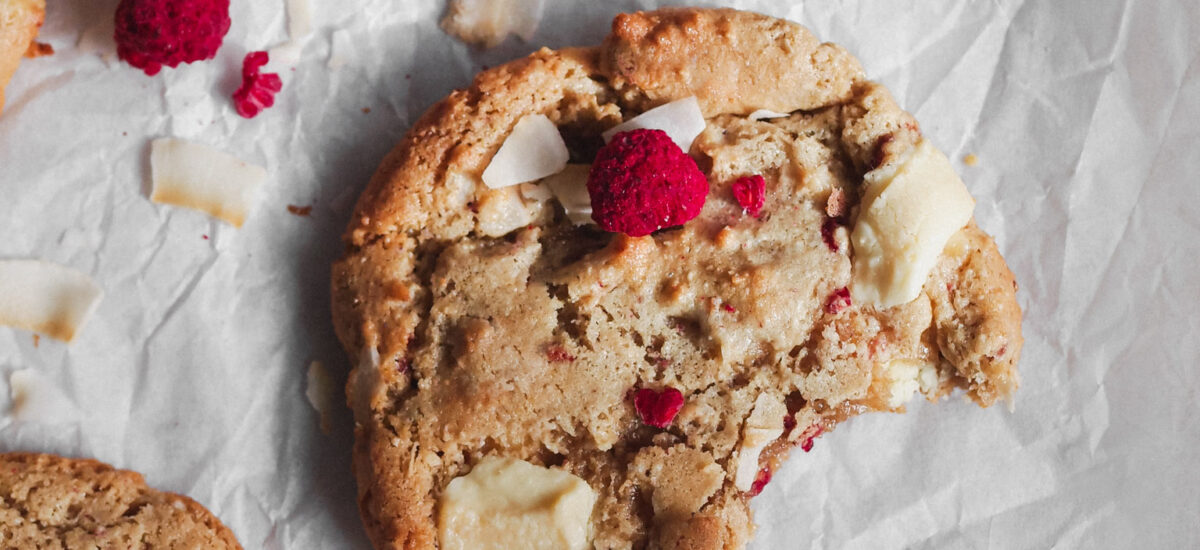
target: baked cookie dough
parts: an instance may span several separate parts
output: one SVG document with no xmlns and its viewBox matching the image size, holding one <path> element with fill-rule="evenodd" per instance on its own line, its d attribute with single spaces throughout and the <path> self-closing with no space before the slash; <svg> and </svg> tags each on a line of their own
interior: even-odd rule
<svg viewBox="0 0 1200 550">
<path fill-rule="evenodd" d="M 4 91 L 22 59 L 34 44 L 34 39 L 43 22 L 45 9 L 44 0 L 0 0 L 0 112 L 3 111 L 5 100 Z"/>
<path fill-rule="evenodd" d="M 359 201 L 345 237 L 346 253 L 333 268 L 332 295 L 336 332 L 355 364 L 346 392 L 356 420 L 354 458 L 362 517 L 376 549 L 457 548 L 459 534 L 470 541 L 501 540 L 505 534 L 473 532 L 482 525 L 519 525 L 520 532 L 587 533 L 582 548 L 743 548 L 753 533 L 748 504 L 788 453 L 850 417 L 869 411 L 900 411 L 914 393 L 935 400 L 959 388 L 982 407 L 1010 398 L 1018 385 L 1016 366 L 1022 343 L 1015 281 L 991 239 L 971 221 L 972 200 L 942 154 L 923 139 L 917 122 L 839 46 L 820 42 L 795 22 L 731 10 L 671 9 L 616 16 L 611 33 L 599 47 L 541 51 L 487 71 L 428 110 L 383 162 Z M 555 177 L 589 170 L 575 166 L 542 180 L 494 188 L 482 176 L 516 127 L 554 123 L 574 165 L 590 165 L 604 144 L 603 132 L 653 108 L 682 101 L 698 105 L 704 129 L 684 147 L 709 182 L 708 198 L 695 219 L 639 237 L 604 231 L 587 221 L 587 197 L 556 192 Z M 545 498 L 526 495 L 525 486 L 551 486 Z M 507 513 L 530 502 L 529 516 Z"/>
<path fill-rule="evenodd" d="M 22 453 L 0 453 L 0 547 L 26 549 L 142 548 L 151 549 L 242 549 L 230 530 L 200 504 L 185 496 L 158 491 L 147 486 L 139 473 L 124 471 L 91 459 L 72 459 L 46 454 Z"/>
</svg>

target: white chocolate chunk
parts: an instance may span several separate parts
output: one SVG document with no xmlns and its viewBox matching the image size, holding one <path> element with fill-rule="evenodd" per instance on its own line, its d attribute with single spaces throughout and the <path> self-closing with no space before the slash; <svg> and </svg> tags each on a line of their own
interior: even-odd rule
<svg viewBox="0 0 1200 550">
<path fill-rule="evenodd" d="M 948 240 L 969 222 L 975 202 L 945 156 L 924 139 L 899 160 L 867 173 L 864 177 L 865 187 L 859 213 L 851 237 L 854 254 L 852 294 L 855 302 L 872 304 L 884 308 L 906 303 L 917 297 Z"/>
<path fill-rule="evenodd" d="M 543 184 L 550 189 L 563 208 L 567 216 L 574 224 L 579 225 L 593 223 L 590 197 L 586 185 L 591 165 L 579 164 L 568 164 L 562 171 L 543 180 Z"/>
<path fill-rule="evenodd" d="M 750 491 L 759 471 L 759 458 L 764 448 L 782 435 L 784 430 L 783 421 L 788 410 L 780 398 L 763 393 L 758 396 L 753 409 L 745 424 L 735 474 L 735 486 L 742 491 Z"/>
<path fill-rule="evenodd" d="M 266 170 L 208 146 L 174 138 L 160 138 L 152 142 L 151 162 L 153 185 L 151 201 L 185 207 L 205 212 L 238 228 L 244 223 L 252 204 L 253 192 L 267 178 Z"/>
<path fill-rule="evenodd" d="M 11 372 L 9 377 L 10 393 L 12 404 L 10 414 L 17 422 L 32 422 L 44 424 L 58 424 L 74 422 L 79 419 L 78 408 L 62 390 L 52 382 L 31 368 Z"/>
<path fill-rule="evenodd" d="M 515 229 L 529 225 L 540 215 L 544 206 L 543 202 L 523 198 L 523 193 L 520 186 L 511 186 L 506 188 L 494 190 L 483 195 L 477 203 L 478 212 L 477 221 L 478 230 L 483 234 L 489 236 L 502 236 Z"/>
<path fill-rule="evenodd" d="M 445 550 L 499 550 L 517 548 L 536 550 L 582 550 L 590 548 L 592 531 L 589 519 L 597 496 L 585 481 L 565 471 L 541 467 L 516 459 L 491 457 L 483 460 L 466 475 L 450 481 L 440 498 L 438 524 L 440 549 Z"/>
<path fill-rule="evenodd" d="M 560 172 L 566 165 L 569 159 L 569 153 L 566 145 L 553 122 L 543 114 L 524 115 L 515 125 L 482 174 L 482 180 L 489 188 L 496 189 L 536 180 Z"/>
<path fill-rule="evenodd" d="M 707 126 L 696 96 L 692 96 L 670 102 L 647 111 L 604 132 L 602 136 L 606 143 L 617 133 L 638 129 L 655 129 L 664 131 L 684 152 L 688 152 L 693 141 Z"/>
<path fill-rule="evenodd" d="M 1 260 L 0 265 L 0 324 L 33 331 L 67 342 L 71 341 L 86 319 L 97 306 L 104 292 L 87 275 L 64 266 L 38 260 Z"/>
</svg>

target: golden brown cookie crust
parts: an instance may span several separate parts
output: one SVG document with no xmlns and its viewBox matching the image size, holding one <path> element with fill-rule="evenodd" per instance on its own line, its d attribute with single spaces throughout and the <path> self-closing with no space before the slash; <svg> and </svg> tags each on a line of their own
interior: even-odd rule
<svg viewBox="0 0 1200 550">
<path fill-rule="evenodd" d="M 37 33 L 43 22 L 45 10 L 44 0 L 6 0 L 0 3 L 0 113 L 4 110 L 5 98 L 4 91 L 22 59 L 30 50 Z"/>
<path fill-rule="evenodd" d="M 30 453 L 6 453 L 0 456 L 0 546 L 7 548 L 172 548 L 241 549 L 232 532 L 204 507 L 186 496 L 158 491 L 148 487 L 139 473 L 118 469 L 95 460 L 62 458 L 54 455 Z"/>
<path fill-rule="evenodd" d="M 948 248 L 917 301 L 881 311 L 861 304 L 834 315 L 823 307 L 830 293 L 849 284 L 851 253 L 828 250 L 819 231 L 826 218 L 852 216 L 863 172 L 899 157 L 922 138 L 918 127 L 882 87 L 865 80 L 857 62 L 838 46 L 821 44 L 799 25 L 755 14 L 726 10 L 675 9 L 618 16 L 602 47 L 540 52 L 479 74 L 471 85 L 433 106 L 386 158 L 360 199 L 345 237 L 348 252 L 333 268 L 333 310 L 338 336 L 356 364 L 346 391 L 356 419 L 355 466 L 363 521 L 376 548 L 435 548 L 435 506 L 443 486 L 485 455 L 499 454 L 565 469 L 587 480 L 600 495 L 593 517 L 597 547 L 742 548 L 750 538 L 748 498 L 732 481 L 745 421 L 761 393 L 786 401 L 790 426 L 758 461 L 771 472 L 791 447 L 857 413 L 893 409 L 887 402 L 890 360 L 934 363 L 941 378 L 925 395 L 933 399 L 961 387 L 982 406 L 1012 396 L 1021 341 L 1015 282 L 991 239 L 971 223 Z M 527 114 L 543 113 L 558 125 L 575 151 L 588 151 L 588 138 L 652 106 L 694 94 L 709 124 L 690 150 L 710 179 L 710 197 L 700 217 L 680 228 L 637 239 L 572 226 L 552 202 L 526 206 L 527 223 L 503 232 L 492 221 L 514 198 L 515 188 L 488 190 L 478 178 L 515 123 Z M 681 389 L 688 401 L 670 429 L 642 427 L 627 396 L 632 388 L 665 386 Z M 747 218 L 733 201 L 728 186 L 737 177 L 755 174 L 767 179 L 767 204 L 760 219 Z M 679 490 L 654 492 L 655 487 L 680 484 L 673 471 L 711 466 L 723 472 L 715 486 L 701 475 Z M 760 122 L 744 116 L 760 107 L 793 115 Z"/>
</svg>

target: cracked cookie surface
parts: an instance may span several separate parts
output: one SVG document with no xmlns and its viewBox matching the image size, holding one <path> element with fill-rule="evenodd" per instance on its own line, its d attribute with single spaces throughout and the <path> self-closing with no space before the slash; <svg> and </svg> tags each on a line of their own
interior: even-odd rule
<svg viewBox="0 0 1200 550">
<path fill-rule="evenodd" d="M 813 437 L 851 416 L 870 411 L 899 411 L 914 390 L 933 400 L 959 387 L 984 407 L 1013 394 L 1021 341 L 1015 282 L 991 239 L 971 222 L 952 239 L 916 300 L 887 309 L 842 302 L 854 258 L 843 226 L 854 219 L 864 173 L 899 157 L 921 140 L 919 128 L 882 87 L 865 79 L 856 60 L 838 46 L 820 43 L 800 25 L 760 15 L 728 10 L 677 9 L 617 16 L 610 35 L 600 47 L 540 52 L 479 74 L 473 84 L 432 107 L 385 160 L 361 197 L 346 235 L 347 253 L 333 268 L 333 308 L 338 336 L 356 363 L 346 391 L 356 419 L 355 465 L 363 521 L 376 548 L 435 548 L 437 498 L 448 483 L 487 456 L 510 457 L 567 471 L 585 480 L 599 494 L 591 518 L 595 548 L 743 548 L 752 534 L 748 502 L 795 445 L 809 447 Z M 636 238 L 570 222 L 554 199 L 523 194 L 519 186 L 488 190 L 478 178 L 511 129 L 524 115 L 544 114 L 558 126 L 575 162 L 591 162 L 603 131 L 655 106 L 691 95 L 698 98 L 707 126 L 688 151 L 709 180 L 709 196 L 699 216 L 684 225 Z M 632 395 L 644 389 L 679 389 L 686 402 L 666 429 L 645 425 L 638 416 Z M 765 185 L 760 215 L 746 215 L 731 189 L 735 181 L 761 175 Z M 791 115 L 756 121 L 748 116 L 760 108 Z"/>
<path fill-rule="evenodd" d="M 46 454 L 0 453 L 0 546 L 7 548 L 73 549 L 110 548 L 191 549 L 241 549 L 233 534 L 203 506 L 185 496 L 157 491 L 147 486 L 140 474 L 116 469 L 94 460 L 64 458 Z"/>
</svg>

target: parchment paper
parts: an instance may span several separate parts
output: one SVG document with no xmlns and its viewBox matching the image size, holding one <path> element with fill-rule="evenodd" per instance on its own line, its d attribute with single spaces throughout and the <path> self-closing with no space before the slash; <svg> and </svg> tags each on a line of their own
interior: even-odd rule
<svg viewBox="0 0 1200 550">
<path fill-rule="evenodd" d="M 236 116 L 228 98 L 237 86 L 244 53 L 280 45 L 288 39 L 285 0 L 233 1 L 231 30 L 216 60 L 148 76 L 114 59 L 111 17 L 116 0 L 52 0 L 42 36 L 58 53 L 25 62 L 11 84 L 0 126 L 0 258 L 46 258 L 90 273 L 108 292 L 95 315 L 71 345 L 0 327 L 0 385 L 13 370 L 32 368 L 55 383 L 80 410 L 79 420 L 58 424 L 2 420 L 0 448 L 88 456 L 142 472 L 155 487 L 190 494 L 224 519 L 247 548 L 365 548 L 349 466 L 351 423 L 345 408 L 335 408 L 332 434 L 324 436 L 305 397 L 305 371 L 314 358 L 328 365 L 340 385 L 348 368 L 329 326 L 327 280 L 352 203 L 381 158 L 423 110 L 476 72 L 537 48 L 598 43 L 617 11 L 655 7 L 654 1 L 548 1 L 541 29 L 530 44 L 512 39 L 493 51 L 476 52 L 439 31 L 443 0 L 311 0 L 313 23 L 294 66 L 273 62 L 285 82 L 277 105 L 251 121 Z M 975 153 L 977 166 L 958 165 L 977 202 L 976 219 L 994 236 L 1019 279 L 1026 341 L 1015 411 L 979 409 L 959 399 L 913 405 L 908 414 L 861 416 L 818 440 L 813 452 L 795 454 L 754 504 L 759 530 L 753 548 L 1200 548 L 1200 406 L 1200 322 L 1194 310 L 1200 297 L 1200 151 L 1200 4 L 1193 1 L 812 1 L 791 4 L 765 1 L 728 2 L 802 22 L 824 39 L 843 44 L 920 120 L 925 133 L 955 161 Z M 238 230 L 191 211 L 148 202 L 149 139 L 171 135 L 203 142 L 267 167 L 271 175 L 247 224 Z M 315 206 L 307 219 L 287 213 L 287 204 Z"/>
</svg>

